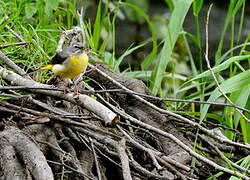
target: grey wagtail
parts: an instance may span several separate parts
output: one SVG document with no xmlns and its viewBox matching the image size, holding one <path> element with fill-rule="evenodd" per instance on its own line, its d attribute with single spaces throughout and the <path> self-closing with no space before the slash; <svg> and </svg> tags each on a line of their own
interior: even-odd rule
<svg viewBox="0 0 250 180">
<path fill-rule="evenodd" d="M 64 48 L 64 50 L 58 53 L 53 57 L 50 63 L 46 66 L 41 68 L 41 70 L 50 70 L 56 75 L 64 78 L 68 78 L 72 80 L 75 85 L 74 80 L 78 75 L 79 75 L 86 70 L 88 62 L 88 55 L 84 52 L 84 48 L 82 44 L 78 43 L 74 44 Z M 75 88 L 78 88 L 76 85 Z M 78 92 L 78 89 L 77 90 L 76 92 Z"/>
<path fill-rule="evenodd" d="M 52 59 L 50 63 L 46 66 L 41 68 L 42 69 L 50 70 L 56 75 L 64 78 L 68 78 L 73 80 L 75 78 L 79 75 L 86 70 L 88 62 L 88 58 L 87 54 L 83 52 L 83 47 L 84 46 L 79 43 L 77 43 L 67 47 L 61 52 L 56 54 Z"/>
</svg>

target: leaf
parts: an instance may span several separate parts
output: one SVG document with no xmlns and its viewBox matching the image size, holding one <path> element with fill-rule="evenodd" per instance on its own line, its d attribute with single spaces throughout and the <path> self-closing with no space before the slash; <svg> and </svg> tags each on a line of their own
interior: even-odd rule
<svg viewBox="0 0 250 180">
<path fill-rule="evenodd" d="M 234 92 L 230 97 L 231 101 L 234 102 L 236 106 L 237 105 L 241 107 L 245 107 L 247 103 L 248 98 L 250 94 L 250 85 L 246 86 L 239 91 Z M 238 111 L 235 111 L 234 114 L 234 127 L 237 128 L 238 126 L 239 121 L 241 116 Z"/>
<path fill-rule="evenodd" d="M 145 45 L 147 43 L 143 43 L 139 45 L 130 49 L 126 50 L 119 58 L 116 62 L 114 67 L 114 71 L 117 72 L 119 71 L 119 66 L 122 61 L 124 58 L 125 57 L 130 54 L 137 49 Z"/>
<path fill-rule="evenodd" d="M 59 4 L 61 1 L 62 0 L 46 0 L 45 3 L 45 12 L 50 18 L 52 15 L 52 10 L 56 10 L 58 8 Z"/>
<path fill-rule="evenodd" d="M 151 52 L 145 59 L 141 65 L 141 68 L 144 70 L 148 68 L 152 63 L 157 53 L 157 40 L 154 28 L 152 25 L 152 24 L 149 18 L 148 17 L 141 9 L 134 5 L 129 3 L 120 2 L 121 5 L 129 6 L 131 8 L 135 10 L 138 14 L 144 18 L 148 25 L 151 32 L 152 39 L 153 43 L 153 48 Z"/>
<path fill-rule="evenodd" d="M 246 70 L 248 71 L 243 72 L 228 79 L 223 82 L 220 86 L 222 90 L 225 94 L 234 92 L 240 90 L 246 86 L 248 86 L 250 83 L 250 70 Z M 221 96 L 221 94 L 218 89 L 217 87 L 212 93 L 207 101 L 209 102 L 213 102 Z M 205 104 L 201 110 L 201 115 L 200 120 L 202 121 L 205 117 L 208 110 L 210 106 L 211 105 L 207 104 L 206 105 Z"/>
<path fill-rule="evenodd" d="M 38 10 L 35 4 L 33 3 L 29 3 L 25 4 L 25 16 L 26 18 L 30 18 L 33 17 L 33 16 Z"/>
<path fill-rule="evenodd" d="M 126 3 L 131 4 L 135 6 L 140 9 L 143 13 L 146 13 L 148 11 L 149 7 L 149 0 L 143 0 L 145 1 L 138 0 L 140 1 L 136 0 L 137 1 L 133 0 L 126 0 Z M 139 22 L 141 17 L 137 10 L 134 8 L 130 8 L 126 6 L 124 9 L 125 9 L 125 12 L 127 16 L 130 21 Z"/>
<path fill-rule="evenodd" d="M 215 73 L 222 71 L 226 69 L 230 66 L 231 63 L 235 62 L 239 62 L 246 59 L 250 58 L 250 55 L 245 55 L 241 56 L 235 56 L 231 58 L 230 58 L 226 61 L 221 64 L 216 66 L 211 70 Z M 204 72 L 195 77 L 187 82 L 188 84 L 188 82 L 196 80 L 202 78 L 206 77 L 211 75 L 210 71 L 208 70 Z"/>
<path fill-rule="evenodd" d="M 218 64 L 217 60 L 221 57 L 221 53 L 224 39 L 226 32 L 228 26 L 231 20 L 231 17 L 235 16 L 235 15 L 241 6 L 244 0 L 240 0 L 236 1 L 230 1 L 229 7 L 228 10 L 227 15 L 223 29 L 221 36 L 220 42 L 219 43 L 218 48 L 216 52 L 215 59 L 215 63 Z"/>
<path fill-rule="evenodd" d="M 203 0 L 194 0 L 193 5 L 193 12 L 196 17 L 198 15 L 203 3 Z"/>
<path fill-rule="evenodd" d="M 141 79 L 147 81 L 149 80 L 151 75 L 151 71 L 132 71 L 130 72 L 123 72 L 122 75 L 126 77 Z"/>
<path fill-rule="evenodd" d="M 171 12 L 174 10 L 174 6 L 175 6 L 173 1 L 171 0 L 165 0 L 165 1 L 167 4 Z"/>
<path fill-rule="evenodd" d="M 162 76 L 171 58 L 172 52 L 180 32 L 182 30 L 182 26 L 186 15 L 192 3 L 192 0 L 179 0 L 175 5 L 175 7 L 170 19 L 170 21 L 168 27 L 168 32 L 164 41 L 164 44 L 159 56 L 156 66 L 154 68 L 151 78 L 151 83 L 150 87 L 152 90 L 153 94 L 157 93 L 160 87 L 163 76 Z"/>
<path fill-rule="evenodd" d="M 103 1 L 99 1 L 99 3 L 96 16 L 95 21 L 93 33 L 93 40 L 94 46 L 94 50 L 97 50 L 99 45 L 101 31 L 102 27 L 101 20 L 101 2 Z"/>
</svg>

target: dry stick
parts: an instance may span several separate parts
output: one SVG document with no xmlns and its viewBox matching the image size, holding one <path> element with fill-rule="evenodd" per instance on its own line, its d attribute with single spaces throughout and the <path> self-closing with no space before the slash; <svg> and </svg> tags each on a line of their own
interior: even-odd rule
<svg viewBox="0 0 250 180">
<path fill-rule="evenodd" d="M 113 92 L 117 92 L 125 94 L 133 94 L 144 97 L 161 101 L 167 101 L 180 102 L 189 103 L 204 104 L 208 104 L 222 106 L 226 106 L 238 108 L 240 110 L 250 113 L 250 110 L 244 108 L 236 105 L 222 103 L 214 102 L 205 102 L 193 100 L 185 100 L 169 98 L 162 98 L 149 95 L 141 93 L 136 92 L 131 90 L 131 92 L 128 92 L 122 89 L 104 89 L 102 90 L 80 90 L 80 93 L 83 94 L 91 94 L 100 93 Z M 21 89 L 27 89 L 25 90 L 34 89 L 44 90 L 59 91 L 64 91 L 62 88 L 52 87 L 49 88 L 43 87 L 25 86 L 0 86 L 0 90 L 5 89 L 5 90 L 10 89 L 16 89 L 14 90 Z M 235 129 L 224 127 L 225 128 L 235 131 Z M 75 90 L 71 89 L 69 90 L 72 92 Z M 192 118 L 194 118 L 193 116 Z"/>
<path fill-rule="evenodd" d="M 112 111 L 102 104 L 95 100 L 89 96 L 80 94 L 74 98 L 74 94 L 73 93 L 69 93 L 65 94 L 61 92 L 57 92 L 41 90 L 34 90 L 34 92 L 42 93 L 43 94 L 55 96 L 61 98 L 74 104 L 77 104 L 82 107 L 85 108 L 94 113 L 98 116 L 107 124 L 112 124 L 116 122 L 119 120 L 118 116 Z M 15 85 L 27 85 L 37 87 L 51 87 L 51 86 L 43 84 L 33 81 L 26 79 L 15 73 L 11 71 L 7 70 L 4 70 L 0 65 L 0 72 L 2 75 L 4 79 L 6 79 Z"/>
<path fill-rule="evenodd" d="M 0 51 L 0 58 L 5 61 L 6 64 L 15 70 L 21 75 L 25 75 L 26 73 L 25 71 L 18 66 L 13 62 L 4 54 Z M 20 36 L 22 35 L 19 35 L 12 30 L 8 25 L 5 25 L 6 30 L 7 29 L 16 37 L 22 42 L 20 43 L 26 43 L 24 39 Z M 25 77 L 26 78 L 31 79 L 27 74 Z M 8 17 L 6 14 L 5 17 L 6 21 L 8 18 Z"/>
<path fill-rule="evenodd" d="M 67 37 L 70 35 L 75 34 L 79 34 L 81 32 L 81 28 L 79 27 L 74 27 L 73 29 L 64 31 L 61 33 L 60 39 L 57 46 L 56 53 L 61 52 L 62 50 L 62 48 L 66 38 Z"/>
<path fill-rule="evenodd" d="M 65 168 L 64 164 L 62 167 L 62 169 L 61 180 L 64 180 Z M 62 161 L 63 161 L 63 160 L 62 159 Z"/>
<path fill-rule="evenodd" d="M 86 43 L 86 39 L 85 34 L 83 30 L 83 25 L 84 25 L 83 22 L 83 7 L 81 7 L 80 13 L 78 10 L 77 13 L 80 23 L 80 27 L 82 30 L 81 30 L 83 41 L 82 43 L 84 47 Z"/>
<path fill-rule="evenodd" d="M 18 34 L 13 31 L 8 25 L 5 25 L 5 28 L 9 30 L 13 35 L 19 39 L 19 41 L 24 42 L 26 43 L 24 39 Z"/>
<path fill-rule="evenodd" d="M 57 53 L 61 52 L 62 50 L 63 45 L 65 41 L 66 35 L 66 34 L 64 30 L 61 34 L 57 47 L 56 52 Z"/>
<path fill-rule="evenodd" d="M 83 118 L 82 117 L 78 117 L 82 115 L 78 115 L 71 113 L 65 111 L 56 107 L 51 107 L 47 104 L 38 100 L 34 99 L 31 95 L 21 95 L 15 92 L 15 95 L 11 94 L 0 94 L 0 96 L 9 97 L 11 97 L 18 100 L 22 99 L 26 101 L 37 105 L 58 115 L 60 115 L 62 117 L 79 118 Z M 0 86 L 0 90 L 3 89 L 5 89 L 5 86 Z M 46 89 L 50 89 L 48 88 L 43 88 Z M 8 88 L 6 89 L 10 89 L 12 88 Z"/>
<path fill-rule="evenodd" d="M 153 173 L 142 167 L 139 163 L 135 161 L 131 152 L 129 151 L 131 150 L 126 150 L 128 151 L 128 155 L 130 158 L 130 162 L 133 167 L 134 168 L 138 171 L 140 172 L 148 178 L 151 178 L 161 180 L 165 180 L 170 179 L 164 176 L 161 176 Z"/>
<path fill-rule="evenodd" d="M 80 171 L 69 166 L 63 162 L 61 163 L 49 160 L 47 160 L 47 162 L 52 163 L 58 165 L 64 166 L 71 170 L 84 176 L 90 179 L 90 180 L 94 180 L 96 179 L 92 178 L 89 176 Z"/>
<path fill-rule="evenodd" d="M 234 103 L 231 101 L 223 91 L 221 88 L 219 83 L 210 65 L 209 59 L 208 56 L 208 31 L 209 15 L 213 4 L 211 4 L 208 11 L 207 15 L 206 24 L 206 49 L 205 58 L 207 65 L 208 68 L 213 78 L 216 83 L 217 87 L 219 91 L 227 100 L 231 105 L 235 107 Z M 250 123 L 250 121 L 240 110 L 236 108 L 236 109 L 241 115 L 244 119 Z"/>
<path fill-rule="evenodd" d="M 117 166 L 121 168 L 121 165 L 117 163 L 109 157 L 102 152 L 104 151 L 110 155 L 113 156 L 118 157 L 118 154 L 115 152 L 109 150 L 107 146 L 106 148 L 106 145 L 102 144 L 103 143 L 98 142 L 95 140 L 93 140 L 93 143 L 96 144 L 94 145 L 99 147 L 95 147 L 97 151 L 111 162 Z M 100 150 L 101 148 L 102 150 L 102 151 Z"/>
<path fill-rule="evenodd" d="M 207 134 L 223 143 L 223 142 L 240 147 L 248 149 L 250 149 L 250 146 L 246 144 L 246 145 L 239 143 L 234 142 L 228 139 L 225 139 L 215 135 L 214 134 L 212 131 L 205 128 L 199 124 L 192 121 L 180 115 L 174 113 L 170 111 L 159 108 L 153 104 L 149 102 L 137 95 L 133 95 L 132 93 L 132 96 L 143 103 L 147 105 L 153 109 L 161 113 L 169 115 L 181 120 L 193 126 L 198 128 Z M 114 84 L 120 88 L 128 92 L 133 92 L 115 80 L 113 79 L 105 73 L 100 70 L 96 67 L 90 64 L 88 66 L 95 70 L 100 74 L 106 78 Z"/>
<path fill-rule="evenodd" d="M 140 93 L 132 91 L 131 92 L 127 92 L 123 90 L 119 89 L 113 89 L 115 90 L 110 89 L 112 90 L 106 90 L 109 92 L 116 92 L 130 94 L 134 94 L 140 96 L 146 97 L 152 99 L 158 100 L 160 101 L 164 101 L 181 102 L 187 103 L 204 104 L 208 104 L 222 106 L 226 106 L 233 107 L 246 112 L 250 113 L 250 110 L 244 108 L 233 104 L 229 104 L 214 102 L 205 102 L 193 100 L 184 100 L 180 99 L 166 98 L 162 98 L 153 96 Z"/>
<path fill-rule="evenodd" d="M 89 151 L 92 151 L 88 144 L 86 143 L 88 142 L 87 139 L 88 138 L 86 138 L 77 131 L 76 132 L 77 136 L 81 142 L 81 143 L 85 145 Z"/>
<path fill-rule="evenodd" d="M 14 113 L 15 115 L 19 114 L 25 116 L 31 117 L 31 114 L 25 113 L 26 112 L 21 112 L 17 110 L 10 109 L 2 106 L 0 106 L 0 111 L 11 113 Z"/>
<path fill-rule="evenodd" d="M 167 162 L 175 166 L 180 169 L 182 169 L 188 172 L 191 170 L 190 167 L 186 166 L 187 165 L 181 164 L 181 163 L 177 161 L 172 159 L 172 158 L 165 156 L 161 156 L 162 159 Z"/>
<path fill-rule="evenodd" d="M 179 178 L 180 176 L 180 179 L 185 180 L 187 180 L 187 178 L 181 173 L 177 170 L 170 164 L 166 161 L 160 157 L 158 156 L 156 156 L 157 160 L 162 163 L 165 167 L 167 167 L 168 170 L 175 173 Z"/>
<path fill-rule="evenodd" d="M 236 175 L 243 178 L 243 179 L 247 179 L 247 177 L 246 176 L 239 173 L 225 168 L 219 165 L 195 152 L 172 134 L 166 132 L 147 124 L 140 121 L 124 112 L 120 110 L 114 106 L 108 103 L 103 97 L 98 94 L 97 95 L 98 99 L 99 98 L 107 105 L 117 113 L 121 115 L 124 118 L 136 124 L 149 130 L 151 130 L 155 132 L 172 140 L 173 141 L 185 150 L 192 156 L 193 156 L 202 161 L 208 164 L 216 169 L 220 170 L 233 175 Z M 116 81 L 111 78 L 112 80 L 116 82 Z M 223 140 L 225 139 L 221 138 L 219 138 Z M 163 110 L 162 110 L 163 112 L 165 111 Z M 242 145 L 241 143 L 240 145 Z"/>
<path fill-rule="evenodd" d="M 51 60 L 52 58 L 42 49 L 34 39 L 32 39 L 33 42 L 39 49 L 47 58 L 47 59 Z"/>
<path fill-rule="evenodd" d="M 21 75 L 25 75 L 27 73 L 25 71 L 18 66 L 12 61 L 4 54 L 0 51 L 0 58 L 10 67 L 16 71 Z M 30 80 L 31 78 L 29 76 L 24 76 L 27 78 L 28 77 Z"/>
<path fill-rule="evenodd" d="M 5 28 L 9 30 L 13 35 L 19 39 L 19 41 L 24 42 L 26 41 L 21 37 L 22 36 L 16 33 L 7 25 L 5 25 Z M 4 17 L 6 21 L 8 18 L 8 17 L 5 13 L 5 17 Z"/>
<path fill-rule="evenodd" d="M 231 128 L 224 126 L 226 125 L 217 124 L 207 121 L 205 122 L 209 125 L 212 125 L 214 127 L 218 127 L 232 131 L 233 131 L 238 134 L 241 135 L 243 134 L 241 133 L 236 129 Z M 194 119 L 198 121 L 201 120 L 199 118 L 191 116 L 192 115 L 185 115 L 187 116 L 191 119 Z"/>
<path fill-rule="evenodd" d="M 75 158 L 69 153 L 64 151 L 63 149 L 59 148 L 48 142 L 41 141 L 37 139 L 32 138 L 29 134 L 27 135 L 35 141 L 33 142 L 36 142 L 47 145 L 48 146 L 51 148 L 52 148 L 57 151 L 63 154 L 64 158 L 66 156 L 70 156 L 71 158 Z"/>
<path fill-rule="evenodd" d="M 30 96 L 26 99 L 24 100 L 26 100 L 31 103 L 32 103 L 52 112 L 61 116 L 69 116 L 74 117 L 76 116 L 72 113 L 70 113 L 56 107 L 52 107 L 48 106 L 49 105 L 45 103 L 35 99 Z"/>
<path fill-rule="evenodd" d="M 126 153 L 126 146 L 125 144 L 126 142 L 124 138 L 122 138 L 118 143 L 116 146 L 117 151 L 121 161 L 123 173 L 123 179 L 126 180 L 132 180 L 132 177 L 130 171 L 129 163 L 129 159 Z"/>
<path fill-rule="evenodd" d="M 16 42 L 18 43 L 13 43 L 2 45 L 0 45 L 0 49 L 2 49 L 6 48 L 10 46 L 15 46 L 24 45 L 28 44 L 25 42 Z"/>
<path fill-rule="evenodd" d="M 96 168 L 97 173 L 98 177 L 98 180 L 102 180 L 100 171 L 99 167 L 99 163 L 97 157 L 94 147 L 93 142 L 91 138 L 92 137 L 89 137 L 92 150 L 94 157 Z"/>
<path fill-rule="evenodd" d="M 246 176 L 239 173 L 225 168 L 219 165 L 195 152 L 181 141 L 171 134 L 166 132 L 147 124 L 140 121 L 133 117 L 118 109 L 114 106 L 105 102 L 105 100 L 100 96 L 97 97 L 100 98 L 111 108 L 117 113 L 124 117 L 126 119 L 149 130 L 151 130 L 168 138 L 169 138 L 176 143 L 185 150 L 191 155 L 217 169 L 233 175 L 236 175 L 243 178 L 243 179 L 247 179 L 247 177 Z M 179 115 L 177 115 L 173 113 L 159 108 L 143 99 L 141 101 L 148 105 L 154 109 L 158 110 L 158 111 L 166 114 L 167 113 L 173 114 L 175 116 L 179 117 Z M 103 72 L 96 68 L 96 70 L 104 76 L 106 77 L 118 86 L 129 91 L 131 91 L 116 81 L 114 80 Z M 229 141 L 229 143 L 243 147 L 250 149 L 250 146 L 245 145 L 237 143 L 215 136 L 215 137 L 223 142 L 224 141 Z M 198 127 L 202 129 L 204 131 L 214 136 L 211 132 L 198 124 L 193 122 L 189 124 L 191 124 L 195 126 L 193 127 Z M 187 119 L 181 116 L 180 117 L 180 119 L 182 119 L 189 123 L 190 120 Z M 141 97 L 137 97 L 136 95 L 134 96 L 138 98 L 136 99 L 141 99 Z"/>
<path fill-rule="evenodd" d="M 96 139 L 97 140 L 106 144 L 108 144 L 116 149 L 118 153 L 118 155 L 120 159 L 122 164 L 123 178 L 125 180 L 132 180 L 131 174 L 130 171 L 128 157 L 125 151 L 125 139 L 123 138 L 121 138 L 119 142 L 115 141 L 109 137 L 107 136 L 103 136 L 101 135 L 86 129 L 82 128 L 73 128 L 83 133 Z"/>
<path fill-rule="evenodd" d="M 202 161 L 208 164 L 218 170 L 228 173 L 232 175 L 236 175 L 244 179 L 249 179 L 244 175 L 225 168 L 217 164 L 210 160 L 195 152 L 181 141 L 171 134 L 161 130 L 152 126 L 142 122 L 118 109 L 116 109 L 117 114 L 118 113 L 126 119 L 145 128 L 149 130 L 151 130 L 159 134 L 172 140 L 173 141 L 185 150 L 192 156 L 193 156 Z M 113 107 L 114 109 L 116 108 L 114 107 Z"/>
<path fill-rule="evenodd" d="M 0 101 L 0 105 L 1 104 L 4 106 L 10 107 L 14 109 L 18 110 L 33 114 L 39 116 L 44 116 L 49 118 L 52 119 L 69 124 L 78 126 L 88 128 L 95 131 L 98 131 L 104 134 L 120 139 L 121 137 L 112 133 L 102 129 L 99 127 L 88 123 L 88 124 L 86 123 L 74 121 L 70 119 L 66 118 L 62 118 L 52 114 L 48 113 L 41 112 L 33 110 L 26 108 L 21 108 L 21 110 L 19 106 L 11 104 L 5 101 Z"/>
<path fill-rule="evenodd" d="M 21 94 L 16 93 L 16 97 L 15 95 L 9 97 L 12 97 L 16 99 L 22 99 L 26 101 L 34 104 L 39 106 L 56 114 L 63 116 L 70 116 L 74 118 L 75 116 L 76 118 L 75 114 L 67 112 L 56 107 L 52 107 L 48 106 L 49 105 L 45 103 L 40 101 L 33 98 L 32 97 L 31 95 L 25 96 L 19 95 Z"/>
<path fill-rule="evenodd" d="M 241 171 L 246 172 L 249 174 L 250 174 L 250 170 L 247 169 L 243 167 L 236 164 L 226 157 L 227 156 L 223 154 L 216 145 L 215 145 L 207 138 L 201 135 L 199 135 L 200 138 L 207 143 L 220 155 L 222 159 L 224 159 L 226 163 L 228 163 L 232 166 L 236 168 Z"/>
<path fill-rule="evenodd" d="M 0 84 L 0 90 L 45 90 L 58 91 L 62 92 L 64 91 L 63 88 L 61 88 L 50 86 L 44 86 L 46 87 L 40 86 L 33 86 L 35 85 L 27 86 L 1 86 Z M 73 90 L 72 91 L 73 93 Z"/>
<path fill-rule="evenodd" d="M 19 95 L 21 96 L 11 94 L 7 94 L 3 93 L 5 94 L 0 94 L 0 96 L 6 97 L 10 97 L 16 99 L 26 98 L 29 96 L 23 95 Z"/>
<path fill-rule="evenodd" d="M 158 170 L 161 170 L 162 168 L 157 161 L 152 150 L 148 148 L 145 147 L 137 142 L 132 138 L 118 125 L 115 126 L 123 133 L 124 137 L 125 135 L 128 139 L 128 140 L 138 148 L 148 153 L 150 157 L 151 158 L 153 163 Z M 158 154 L 160 153 L 155 152 Z"/>
<path fill-rule="evenodd" d="M 183 179 L 185 179 L 185 178 L 180 172 L 176 170 L 170 165 L 168 163 L 165 159 L 164 161 L 161 157 L 157 156 L 160 155 L 159 153 L 154 151 L 155 155 L 156 153 L 156 158 L 158 159 L 167 167 L 172 171 L 176 173 L 177 175 Z M 98 94 L 97 93 L 97 97 L 107 105 L 111 108 L 115 110 L 115 111 L 121 115 L 123 115 L 119 112 L 122 112 L 115 107 L 106 101 L 103 97 Z M 179 167 L 181 166 L 176 166 Z M 176 164 L 175 162 L 174 164 Z M 186 167 L 185 169 L 187 169 Z"/>
</svg>

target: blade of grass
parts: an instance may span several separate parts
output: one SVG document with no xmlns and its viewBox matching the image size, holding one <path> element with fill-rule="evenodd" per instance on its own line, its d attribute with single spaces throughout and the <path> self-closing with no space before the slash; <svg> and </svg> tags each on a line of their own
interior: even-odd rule
<svg viewBox="0 0 250 180">
<path fill-rule="evenodd" d="M 173 11 L 175 4 L 174 6 L 174 1 L 170 0 L 165 0 L 165 1 L 169 8 L 171 12 Z"/>
<path fill-rule="evenodd" d="M 151 22 L 147 15 L 140 9 L 136 6 L 130 3 L 120 2 L 121 6 L 122 5 L 128 6 L 134 9 L 139 15 L 143 17 L 148 24 L 149 28 L 150 29 L 153 43 L 153 48 L 151 52 L 145 59 L 141 65 L 141 68 L 145 70 L 145 69 L 149 69 L 148 68 L 152 63 L 157 53 L 157 40 L 155 32 L 154 27 L 153 27 Z"/>
<path fill-rule="evenodd" d="M 145 46 L 146 43 L 143 43 L 139 45 L 125 51 L 119 58 L 116 62 L 114 68 L 113 66 L 113 70 L 116 72 L 119 72 L 119 66 L 124 58 L 128 55 L 130 54 L 137 49 L 142 47 Z"/>
<path fill-rule="evenodd" d="M 93 36 L 94 50 L 98 50 L 99 43 L 100 39 L 101 29 L 102 29 L 101 16 L 101 9 L 102 1 L 99 1 L 97 12 L 94 25 Z"/>
<path fill-rule="evenodd" d="M 226 61 L 221 64 L 216 66 L 211 70 L 215 73 L 222 71 L 226 69 L 230 66 L 231 63 L 235 62 L 239 62 L 246 59 L 250 58 L 250 55 L 244 55 L 240 56 L 235 56 L 231 58 L 230 58 Z M 187 82 L 185 83 L 188 83 L 195 80 L 205 77 L 209 76 L 211 75 L 209 70 L 208 70 L 204 72 L 195 77 Z"/>
<path fill-rule="evenodd" d="M 240 23 L 238 32 L 237 43 L 238 44 L 240 40 L 242 30 L 244 19 L 245 5 L 245 0 L 244 1 L 242 7 L 241 14 Z"/>
<path fill-rule="evenodd" d="M 184 21 L 184 19 L 192 3 L 192 0 L 179 0 L 175 5 L 175 7 L 170 19 L 170 21 L 168 27 L 168 32 L 164 41 L 164 44 L 159 56 L 159 58 L 155 67 L 154 68 L 151 78 L 151 82 L 150 87 L 152 90 L 153 94 L 156 94 L 159 90 L 163 76 L 162 76 L 171 58 L 172 52 L 175 44 L 180 32 L 182 29 L 182 25 Z"/>
<path fill-rule="evenodd" d="M 239 0 L 237 1 L 230 1 L 229 9 L 228 10 L 227 15 L 223 29 L 220 41 L 219 40 L 219 45 L 217 51 L 216 50 L 215 61 L 216 65 L 218 64 L 217 60 L 221 57 L 221 53 L 224 39 L 228 25 L 229 25 L 231 17 L 236 14 L 238 10 L 243 3 L 244 0 Z"/>
<path fill-rule="evenodd" d="M 221 88 L 222 90 L 225 94 L 230 93 L 237 91 L 241 89 L 249 84 L 250 84 L 250 70 L 246 70 L 248 71 L 243 72 L 228 79 L 223 82 L 222 81 Z M 221 94 L 217 87 L 210 96 L 208 100 L 206 101 L 213 102 L 217 99 L 217 98 L 221 96 Z M 208 105 L 204 105 L 201 111 L 201 116 L 200 120 L 202 121 L 205 117 L 208 110 L 210 106 L 209 103 Z"/>
</svg>

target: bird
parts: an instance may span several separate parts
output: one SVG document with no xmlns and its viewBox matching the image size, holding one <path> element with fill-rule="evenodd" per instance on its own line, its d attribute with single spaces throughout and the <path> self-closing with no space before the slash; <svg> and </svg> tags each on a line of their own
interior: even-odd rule
<svg viewBox="0 0 250 180">
<path fill-rule="evenodd" d="M 53 58 L 51 60 L 49 64 L 41 68 L 41 70 L 48 70 L 52 71 L 55 75 L 64 78 L 68 78 L 72 80 L 75 86 L 74 90 L 75 94 L 79 92 L 78 86 L 75 84 L 74 79 L 86 70 L 88 63 L 88 55 L 84 52 L 84 48 L 82 44 L 80 43 L 76 43 L 65 47 L 62 52 L 57 52 Z"/>
</svg>

